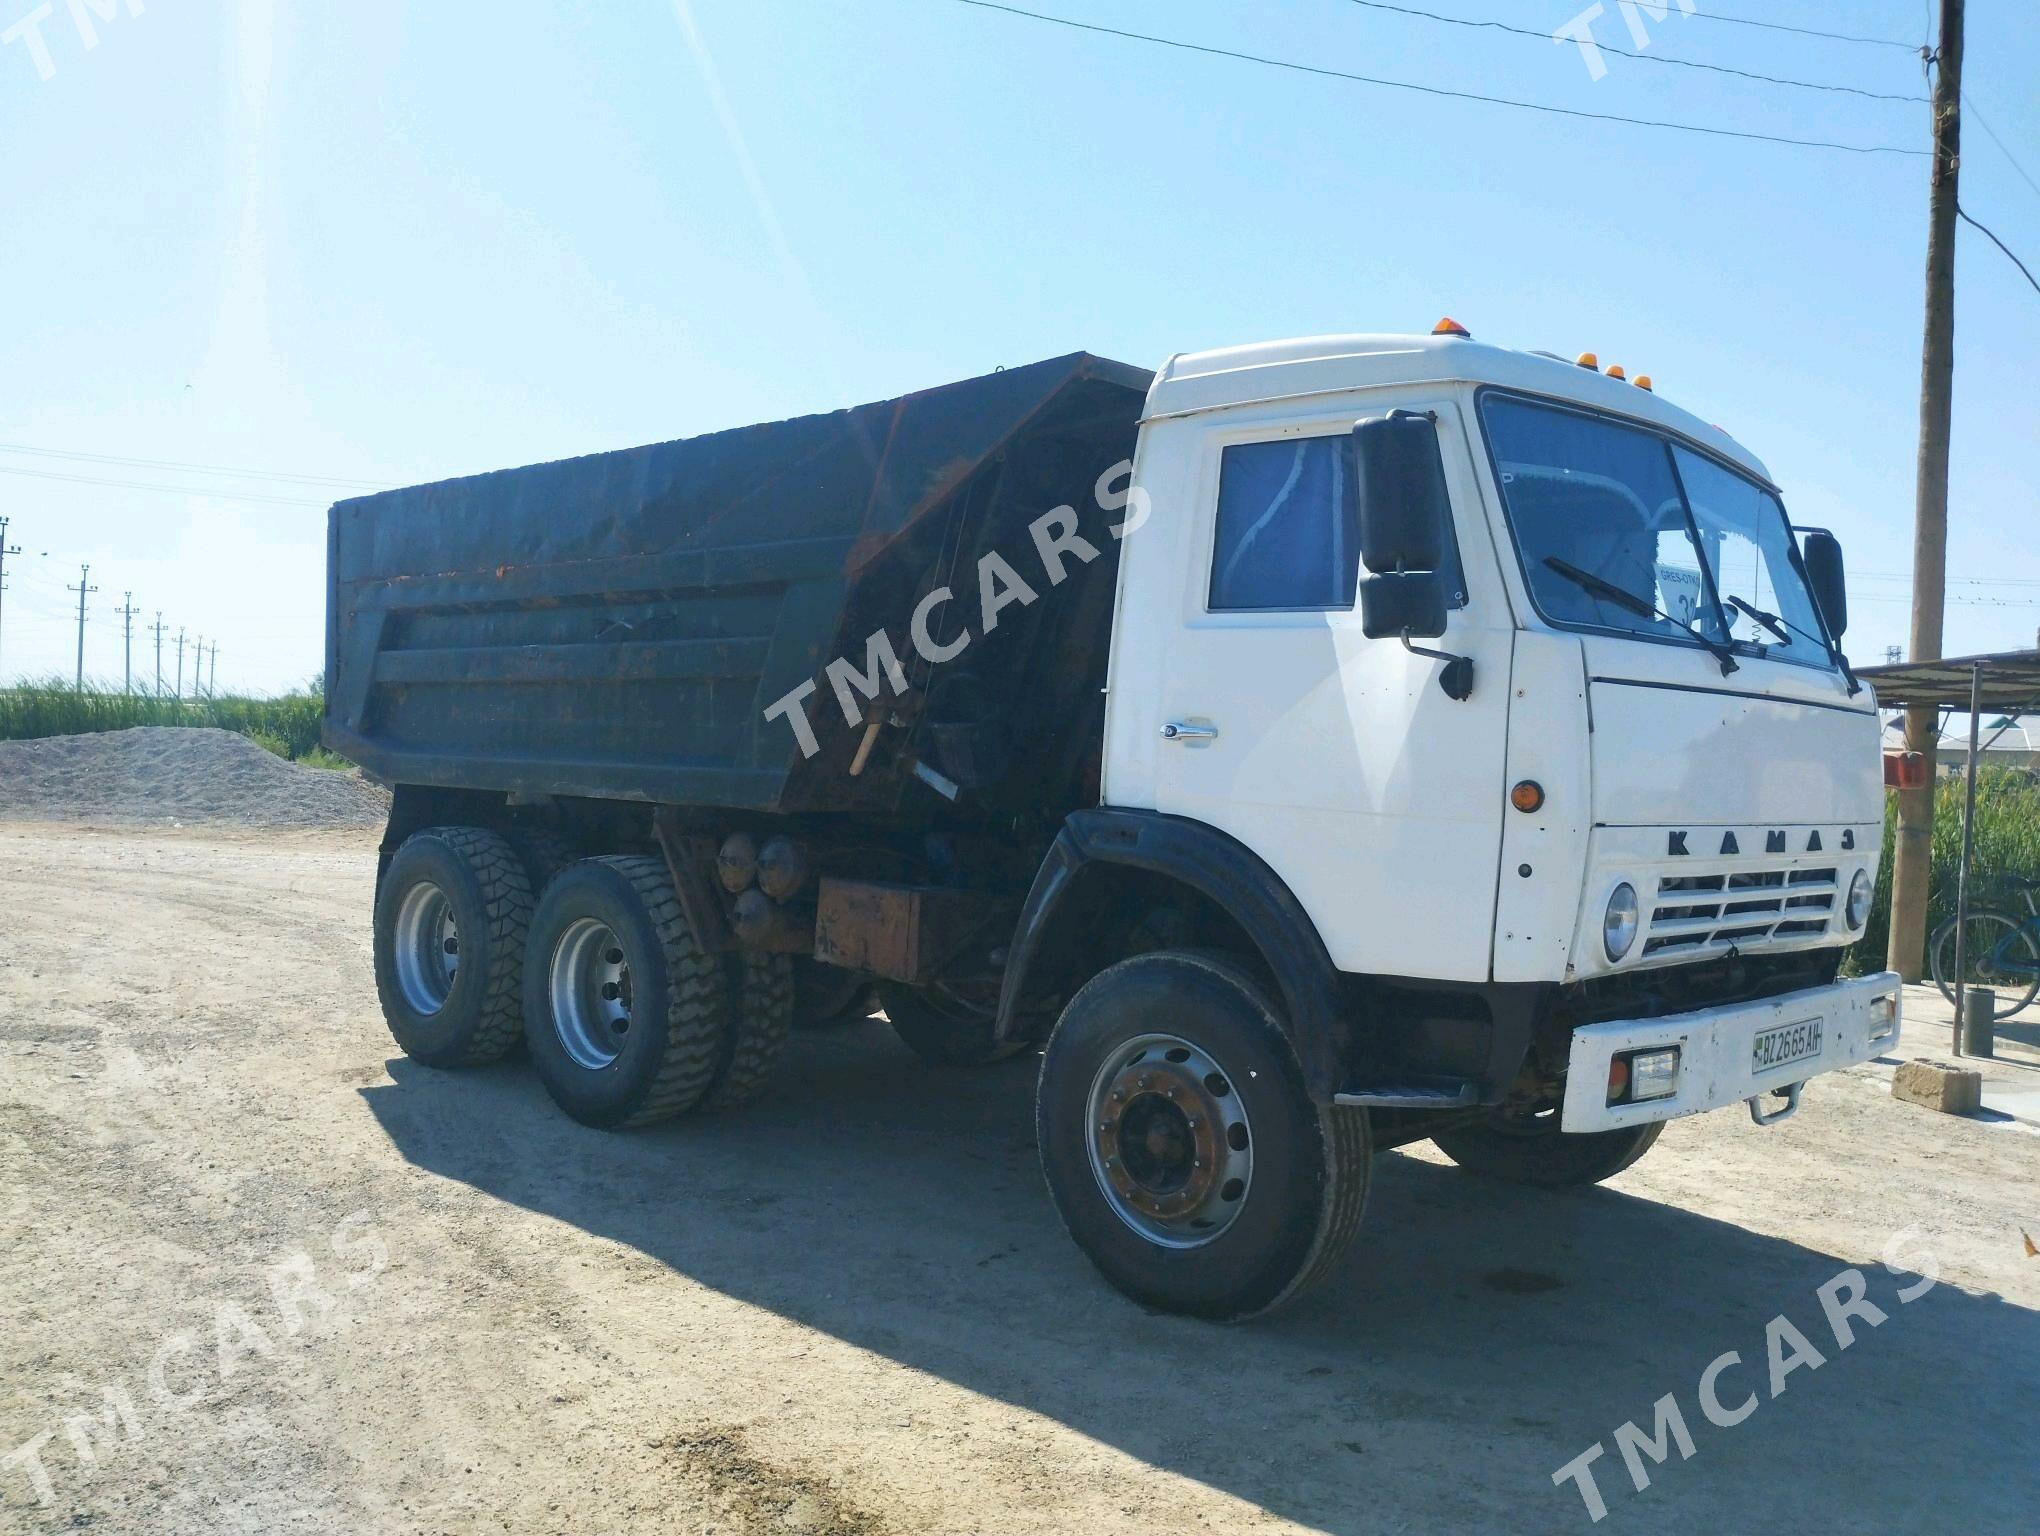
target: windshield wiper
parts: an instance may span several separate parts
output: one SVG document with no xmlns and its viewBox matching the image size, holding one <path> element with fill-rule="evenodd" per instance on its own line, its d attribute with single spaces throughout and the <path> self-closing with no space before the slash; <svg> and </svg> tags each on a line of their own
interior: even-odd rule
<svg viewBox="0 0 2040 1536">
<path fill-rule="evenodd" d="M 1641 617 L 1662 619 L 1709 651 L 1719 661 L 1724 677 L 1738 669 L 1731 647 L 1685 625 L 1647 599 L 1555 556 L 1546 556 L 1543 564 L 1589 592 L 1602 597 Z"/>
<path fill-rule="evenodd" d="M 1728 595 L 1724 601 L 1777 636 L 1782 643 L 1790 644 L 1792 634 L 1797 634 L 1829 653 L 1840 667 L 1848 684 L 1851 697 L 1861 690 L 1861 685 L 1841 652 L 1824 639 L 1777 615 L 1765 612 L 1740 597 Z"/>
<path fill-rule="evenodd" d="M 1775 635 L 1781 643 L 1790 644 L 1795 627 L 1789 627 L 1779 616 L 1757 608 L 1746 600 L 1734 595 L 1726 595 L 1724 599 L 1728 604 Z"/>
</svg>

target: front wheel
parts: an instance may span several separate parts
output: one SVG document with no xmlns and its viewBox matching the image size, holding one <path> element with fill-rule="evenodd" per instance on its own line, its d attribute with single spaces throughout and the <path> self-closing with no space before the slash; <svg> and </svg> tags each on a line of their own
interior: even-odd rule
<svg viewBox="0 0 2040 1536">
<path fill-rule="evenodd" d="M 1663 1121 L 1602 1132 L 1566 1135 L 1557 1128 L 1558 1113 L 1554 1108 L 1543 1115 L 1510 1115 L 1497 1111 L 1485 1121 L 1434 1135 L 1434 1143 L 1455 1163 L 1469 1171 L 1506 1182 L 1541 1188 L 1562 1188 L 1598 1183 L 1630 1167 L 1653 1146 L 1663 1130 Z"/>
<path fill-rule="evenodd" d="M 880 981 L 878 990 L 885 1015 L 897 1035 L 915 1054 L 931 1064 L 946 1066 L 984 1066 L 1024 1050 L 1029 1042 L 1023 1033 L 1001 1040 L 994 1037 L 996 1010 L 934 987 L 917 988 L 893 981 Z"/>
<path fill-rule="evenodd" d="M 1370 1185 L 1371 1149 L 1366 1111 L 1314 1104 L 1305 1092 L 1300 1066 L 1276 1009 L 1256 981 L 1225 959 L 1184 951 L 1157 951 L 1118 963 L 1089 982 L 1066 1007 L 1046 1046 L 1037 1100 L 1037 1135 L 1047 1183 L 1068 1231 L 1109 1282 L 1135 1300 L 1162 1310 L 1225 1321 L 1275 1309 L 1325 1275 L 1356 1235 Z"/>
<path fill-rule="evenodd" d="M 2012 914 L 1999 911 L 1971 911 L 1968 916 L 1962 968 L 1965 986 L 1991 989 L 1998 999 L 1992 1017 L 2001 1021 L 2027 1007 L 2040 989 L 2040 951 L 2028 926 Z M 1935 932 L 1931 950 L 1931 972 L 1941 993 L 1953 1005 L 1955 990 L 1957 921 L 1951 918 Z"/>
</svg>

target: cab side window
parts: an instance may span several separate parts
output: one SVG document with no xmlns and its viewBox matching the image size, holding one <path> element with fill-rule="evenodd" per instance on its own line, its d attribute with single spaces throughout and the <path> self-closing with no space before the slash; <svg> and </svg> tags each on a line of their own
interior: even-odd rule
<svg viewBox="0 0 2040 1536">
<path fill-rule="evenodd" d="M 1216 539 L 1207 606 L 1214 611 L 1351 608 L 1355 598 L 1359 541 L 1348 441 L 1343 435 L 1230 445 L 1222 453 Z"/>
<path fill-rule="evenodd" d="M 1355 603 L 1359 560 L 1357 482 L 1349 434 L 1338 434 L 1229 445 L 1222 450 L 1214 547 L 1207 601 L 1209 611 L 1346 610 Z M 1456 546 L 1449 537 L 1445 573 L 1452 606 L 1465 603 Z"/>
</svg>

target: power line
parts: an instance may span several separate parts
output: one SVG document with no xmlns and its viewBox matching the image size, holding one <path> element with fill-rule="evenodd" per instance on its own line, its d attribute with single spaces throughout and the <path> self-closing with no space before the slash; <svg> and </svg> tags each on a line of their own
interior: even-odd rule
<svg viewBox="0 0 2040 1536">
<path fill-rule="evenodd" d="M 1839 33 L 1711 12 L 1687 11 L 1686 16 L 1690 19 L 1742 25 L 1856 44 L 1882 46 L 1917 53 L 1920 45 L 1888 38 Z"/>
<path fill-rule="evenodd" d="M 173 461 L 117 456 L 78 451 L 58 450 L 0 441 L 0 452 L 127 467 L 222 475 L 237 477 L 376 490 L 391 489 L 390 484 L 358 479 L 287 472 L 275 472 Z"/>
<path fill-rule="evenodd" d="M 1680 131 L 1708 136 L 1841 151 L 1859 154 L 1888 154 L 1925 158 L 1930 152 L 1898 146 L 1849 144 L 1833 141 L 1794 138 L 1733 129 L 1580 110 L 1331 69 L 1054 16 L 988 0 L 950 0 L 957 4 L 1073 29 L 1320 77 L 1572 118 Z"/>
<path fill-rule="evenodd" d="M 2040 193 L 2040 183 L 2033 178 L 1982 116 L 1976 107 L 1972 98 L 1965 92 L 1962 97 L 1963 106 L 1977 119 L 1978 124 L 2002 153 L 2017 173 L 2035 193 Z"/>
<path fill-rule="evenodd" d="M 1924 105 L 1924 96 L 1878 92 L 1851 86 L 1812 82 L 1623 48 L 1595 39 L 1594 49 L 1647 63 L 1721 73 L 1754 81 L 1815 91 L 1848 94 L 1870 99 Z M 1500 21 L 1461 18 L 1389 3 L 1385 0 L 1347 0 L 1353 5 L 1467 28 L 1491 29 L 1548 44 L 1554 40 L 1553 34 Z"/>
<path fill-rule="evenodd" d="M 293 506 L 322 507 L 329 505 L 327 501 L 218 490 L 201 487 L 153 484 L 124 480 L 75 475 L 0 465 L 0 473 L 48 480 L 241 501 Z"/>
<path fill-rule="evenodd" d="M 1956 211 L 1958 217 L 1980 231 L 1995 244 L 2006 257 L 2011 260 L 2037 292 L 2040 292 L 2040 280 L 2036 280 L 2032 273 L 2020 259 L 1990 230 L 1971 216 L 1957 204 Z"/>
</svg>

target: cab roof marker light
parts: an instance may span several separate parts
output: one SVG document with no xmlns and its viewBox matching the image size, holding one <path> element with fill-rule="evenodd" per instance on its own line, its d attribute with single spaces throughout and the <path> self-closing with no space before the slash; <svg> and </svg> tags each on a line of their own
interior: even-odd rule
<svg viewBox="0 0 2040 1536">
<path fill-rule="evenodd" d="M 1639 374 L 1633 382 L 1636 387 L 1648 392 L 1654 392 L 1653 382 L 1651 376 L 1644 374 Z"/>
<path fill-rule="evenodd" d="M 1435 336 L 1451 336 L 1470 340 L 1470 332 L 1455 320 L 1448 316 L 1439 320 L 1430 333 Z"/>
<path fill-rule="evenodd" d="M 1575 359 L 1576 366 L 1587 369 L 1598 371 L 1599 367 L 1597 355 L 1592 352 L 1581 352 Z"/>
<path fill-rule="evenodd" d="M 1610 364 L 1606 370 L 1607 377 L 1617 381 L 1624 381 L 1627 377 L 1626 371 L 1620 364 Z"/>
</svg>

